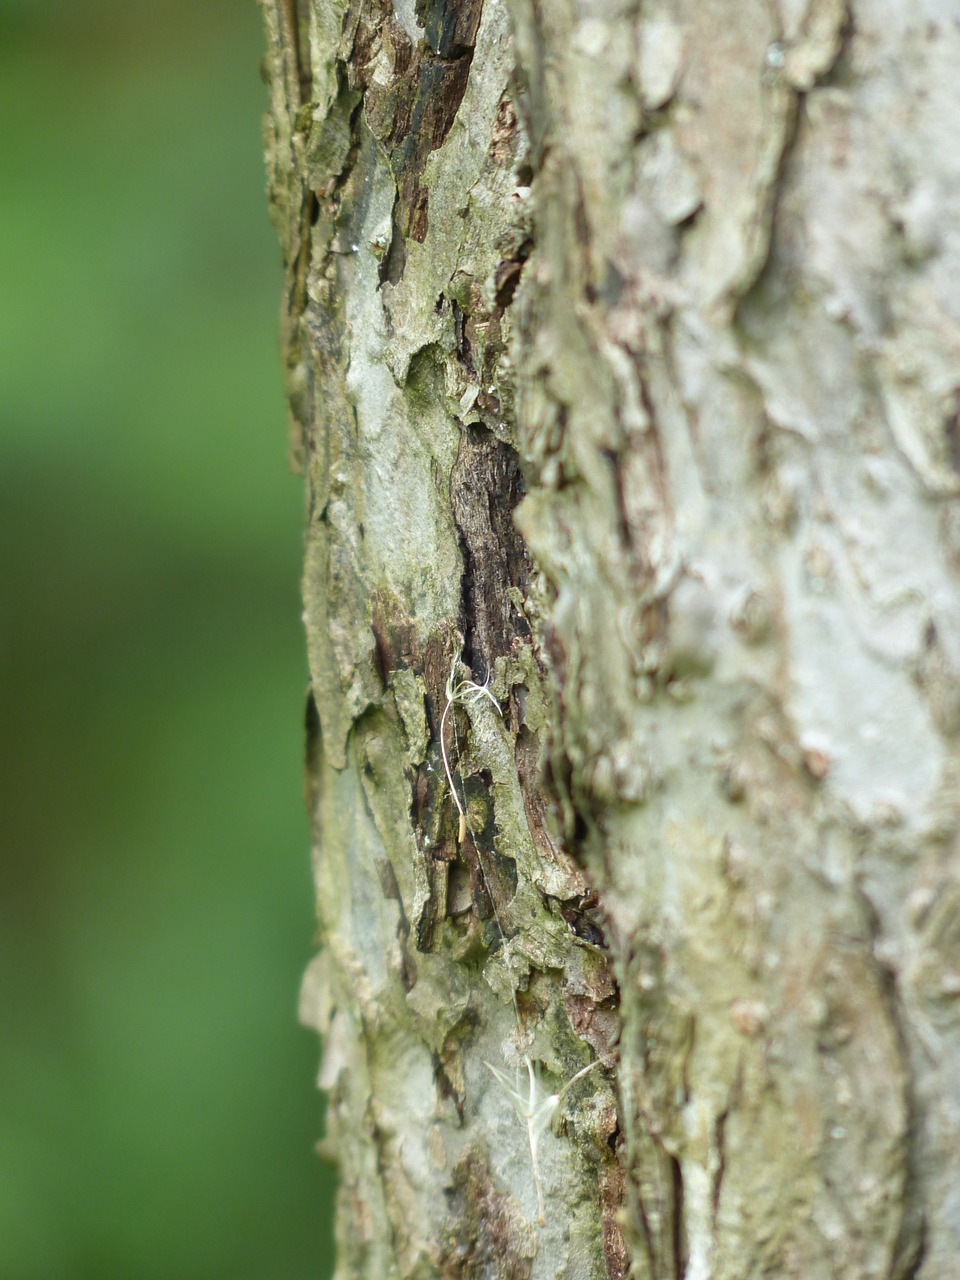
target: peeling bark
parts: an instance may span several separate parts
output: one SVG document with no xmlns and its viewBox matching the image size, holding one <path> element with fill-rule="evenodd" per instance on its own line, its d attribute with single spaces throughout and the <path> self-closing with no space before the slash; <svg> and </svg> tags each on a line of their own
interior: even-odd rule
<svg viewBox="0 0 960 1280">
<path fill-rule="evenodd" d="M 891 0 L 607 5 L 263 0 L 268 35 L 270 200 L 288 269 L 283 320 L 292 433 L 308 486 L 304 606 L 310 659 L 308 780 L 322 949 L 304 983 L 303 1015 L 325 1037 L 321 1083 L 330 1095 L 325 1148 L 340 1166 L 337 1277 L 585 1277 L 943 1280 L 960 1258 L 960 869 L 958 837 L 960 486 L 960 159 L 952 136 L 960 111 L 960 27 L 946 6 Z M 562 1099 L 563 1124 L 541 1140 L 542 1226 L 525 1130 L 487 1063 L 509 1073 L 529 1056 L 554 1092 L 596 1056 L 602 1061 Z M 466 818 L 463 836 L 439 739 L 452 669 L 493 692 L 447 710 L 445 747 Z"/>
</svg>

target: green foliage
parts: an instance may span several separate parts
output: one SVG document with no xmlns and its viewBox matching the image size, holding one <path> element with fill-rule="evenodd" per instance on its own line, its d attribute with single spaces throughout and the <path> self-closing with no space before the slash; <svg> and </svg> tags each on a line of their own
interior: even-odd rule
<svg viewBox="0 0 960 1280">
<path fill-rule="evenodd" d="M 4 567 L 0 657 L 3 853 L 0 869 L 0 1133 L 0 1275 L 11 1280 L 165 1280 L 169 1277 L 295 1280 L 329 1273 L 329 1180 L 311 1151 L 322 1109 L 313 1089 L 316 1039 L 296 1026 L 296 988 L 311 946 L 308 832 L 301 801 L 301 721 L 305 673 L 298 598 L 302 513 L 299 482 L 289 476 L 276 328 L 281 275 L 263 196 L 259 19 L 253 3 L 0 3 L 3 301 L 0 313 L 0 531 Z"/>
</svg>

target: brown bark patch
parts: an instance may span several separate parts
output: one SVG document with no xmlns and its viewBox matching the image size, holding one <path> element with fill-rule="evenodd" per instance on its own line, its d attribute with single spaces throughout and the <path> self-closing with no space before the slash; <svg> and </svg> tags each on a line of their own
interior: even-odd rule
<svg viewBox="0 0 960 1280">
<path fill-rule="evenodd" d="M 452 1210 L 450 1224 L 438 1263 L 442 1280 L 469 1280 L 481 1276 L 496 1280 L 529 1280 L 536 1251 L 536 1236 L 534 1230 L 523 1218 L 513 1198 L 497 1190 L 491 1179 L 485 1157 L 477 1148 L 471 1147 L 461 1157 L 455 1169 L 453 1189 L 448 1193 Z"/>
<path fill-rule="evenodd" d="M 422 178 L 429 153 L 440 148 L 450 130 L 465 93 L 482 6 L 479 0 L 456 4 L 442 2 L 417 5 L 418 17 L 425 27 L 425 41 L 415 45 L 395 17 L 390 4 L 365 7 L 357 25 L 349 70 L 351 86 L 363 90 L 365 120 L 388 154 L 397 186 L 396 226 L 401 236 L 423 242 L 428 231 L 428 192 Z M 391 72 L 383 76 L 384 61 Z"/>
<path fill-rule="evenodd" d="M 515 587 L 525 596 L 531 567 L 523 540 L 513 524 L 513 512 L 525 490 L 517 452 L 483 427 L 463 426 L 457 460 L 451 478 L 451 498 L 454 518 L 460 535 L 464 564 L 465 657 L 477 680 L 482 680 L 493 668 L 496 658 L 510 653 L 513 637 L 527 634 L 529 629 L 512 600 L 510 590 Z"/>
<path fill-rule="evenodd" d="M 384 688 L 388 685 L 390 673 L 399 668 L 418 669 L 421 657 L 416 625 L 408 616 L 403 603 L 396 594 L 382 587 L 374 595 L 371 602 L 371 628 L 374 635 L 376 660 L 380 677 Z"/>
<path fill-rule="evenodd" d="M 619 1163 L 612 1162 L 603 1166 L 600 1172 L 599 1185 L 604 1258 L 610 1280 L 623 1280 L 628 1275 L 630 1264 L 628 1251 L 620 1224 L 620 1218 L 625 1192 L 625 1171 Z"/>
</svg>

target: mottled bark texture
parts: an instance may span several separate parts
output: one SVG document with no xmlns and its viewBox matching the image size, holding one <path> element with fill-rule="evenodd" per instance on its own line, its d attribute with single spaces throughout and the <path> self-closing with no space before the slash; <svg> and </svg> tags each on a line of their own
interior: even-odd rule
<svg viewBox="0 0 960 1280">
<path fill-rule="evenodd" d="M 267 138 L 271 200 L 287 263 L 285 338 L 293 426 L 307 481 L 305 612 L 311 668 L 308 775 L 322 949 L 304 985 L 304 1015 L 325 1037 L 321 1084 L 331 1092 L 325 1148 L 340 1164 L 338 1277 L 602 1278 L 939 1280 L 960 1275 L 960 504 L 960 25 L 953 0 L 595 0 L 265 0 L 271 102 Z M 538 1154 L 546 1209 L 540 1226 L 526 1131 L 486 1062 L 509 1072 L 528 1054 L 553 1092 L 594 1056 L 604 1063 L 573 1086 Z M 452 708 L 445 742 L 470 822 L 463 841 L 440 750 L 446 684 L 455 668 L 495 693 Z"/>
</svg>

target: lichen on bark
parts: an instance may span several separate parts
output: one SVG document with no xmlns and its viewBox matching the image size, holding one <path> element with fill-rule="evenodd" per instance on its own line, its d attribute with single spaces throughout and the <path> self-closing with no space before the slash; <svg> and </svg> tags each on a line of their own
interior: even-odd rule
<svg viewBox="0 0 960 1280">
<path fill-rule="evenodd" d="M 511 411 L 508 310 L 530 241 L 524 218 L 526 139 L 518 117 L 506 10 L 502 7 L 296 6 L 266 3 L 273 120 L 267 131 L 274 206 L 289 267 L 285 309 L 291 413 L 308 488 L 304 604 L 311 672 L 309 777 L 322 950 L 304 985 L 303 1013 L 325 1036 L 321 1083 L 330 1096 L 324 1148 L 339 1164 L 338 1276 L 603 1276 L 616 1247 L 615 1103 L 602 1069 L 579 1080 L 562 1104 L 564 1132 L 542 1137 L 538 1172 L 546 1193 L 545 1223 L 540 1225 L 526 1132 L 486 1063 L 511 1071 L 527 1053 L 555 1089 L 598 1054 L 612 1063 L 615 993 L 582 872 L 566 851 L 539 772 L 548 696 L 530 612 L 532 566 L 511 517 L 524 489 Z M 493 697 L 449 709 L 445 744 L 469 821 L 463 841 L 439 742 L 451 670 L 487 683 Z"/>
<path fill-rule="evenodd" d="M 304 606 L 311 673 L 308 773 L 322 950 L 304 987 L 304 1016 L 324 1034 L 323 1084 L 330 1094 L 326 1147 L 341 1167 L 338 1276 L 561 1276 L 717 1280 L 761 1276 L 942 1280 L 960 1255 L 955 1087 L 960 1061 L 956 930 L 960 681 L 958 414 L 960 161 L 944 121 L 958 116 L 958 26 L 901 0 L 607 4 L 265 0 L 271 94 L 267 140 L 271 201 L 287 265 L 284 332 L 292 429 L 308 487 Z M 563 1134 L 544 1139 L 545 1226 L 539 1228 L 525 1132 L 484 1063 L 511 1068 L 529 1052 L 557 1090 L 594 1054 L 606 1063 L 574 1086 Z M 453 777 L 470 823 L 463 841 L 439 740 L 451 670 L 494 694 L 447 710 Z"/>
<path fill-rule="evenodd" d="M 958 251 L 926 223 L 931 258 L 898 268 L 902 211 L 920 208 L 944 138 L 928 96 L 958 98 L 944 61 L 958 31 L 939 20 L 912 24 L 909 5 L 645 5 L 640 17 L 516 1 L 518 59 L 528 69 L 532 148 L 542 156 L 534 182 L 534 242 L 513 307 L 519 437 L 529 485 L 516 520 L 549 584 L 544 624 L 563 707 L 552 749 L 585 829 L 578 849 L 601 895 L 622 996 L 621 1088 L 631 1256 L 637 1276 L 936 1276 L 960 1254 L 952 1194 L 958 1159 L 944 1157 L 958 1024 L 928 1037 L 929 1013 L 906 958 L 926 945 L 900 903 L 952 894 L 956 832 L 955 731 L 937 723 L 943 682 L 917 673 L 934 635 L 958 636 L 957 585 L 945 503 L 959 486 L 950 451 L 958 308 L 928 309 L 936 279 L 958 277 Z M 916 298 L 915 319 L 930 330 L 922 362 L 904 324 Z M 914 72 L 887 78 L 902 39 Z M 881 101 L 899 125 L 876 136 L 874 108 Z"/>
</svg>

